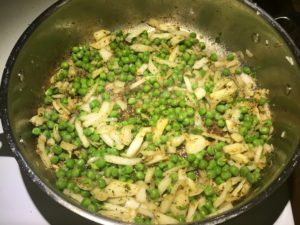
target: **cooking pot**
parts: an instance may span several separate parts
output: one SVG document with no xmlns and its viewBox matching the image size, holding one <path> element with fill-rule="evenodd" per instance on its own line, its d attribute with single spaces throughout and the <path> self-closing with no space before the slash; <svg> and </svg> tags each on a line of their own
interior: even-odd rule
<svg viewBox="0 0 300 225">
<path fill-rule="evenodd" d="M 101 224 L 122 224 L 122 223 L 87 211 L 78 204 L 65 196 L 55 188 L 55 177 L 54 172 L 46 169 L 35 151 L 36 140 L 31 133 L 32 126 L 28 121 L 35 113 L 38 106 L 42 100 L 43 88 L 59 63 L 68 53 L 72 46 L 88 42 L 94 31 L 101 29 L 115 30 L 131 27 L 150 18 L 157 18 L 178 23 L 182 27 L 208 35 L 225 46 L 231 51 L 250 50 L 254 57 L 245 57 L 245 63 L 256 69 L 258 82 L 261 87 L 270 89 L 270 105 L 274 122 L 274 132 L 271 142 L 275 148 L 274 152 L 269 160 L 269 164 L 263 172 L 261 180 L 253 186 L 252 192 L 234 206 L 235 207 L 223 213 L 196 223 L 200 224 L 214 224 L 226 221 L 246 211 L 259 203 L 267 197 L 285 181 L 292 171 L 296 164 L 300 150 L 297 146 L 299 145 L 300 131 L 300 88 L 299 51 L 286 33 L 275 20 L 250 1 L 226 0 L 213 1 L 209 0 L 121 0 L 117 1 L 99 0 L 71 0 L 69 1 L 59 1 L 46 10 L 30 25 L 17 42 L 7 62 L 2 79 L 0 96 L 2 125 L 9 145 L 21 167 L 29 176 L 45 193 L 65 207 L 82 216 Z"/>
</svg>

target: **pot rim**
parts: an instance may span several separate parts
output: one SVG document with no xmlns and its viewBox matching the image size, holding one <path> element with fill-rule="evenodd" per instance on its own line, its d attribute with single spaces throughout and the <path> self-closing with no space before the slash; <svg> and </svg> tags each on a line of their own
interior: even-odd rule
<svg viewBox="0 0 300 225">
<path fill-rule="evenodd" d="M 28 27 L 19 38 L 9 56 L 4 69 L 0 89 L 0 102 L 2 106 L 0 109 L 0 115 L 5 136 L 9 146 L 21 168 L 23 169 L 33 182 L 43 190 L 47 195 L 66 208 L 92 221 L 102 224 L 114 225 L 117 224 L 129 224 L 105 217 L 98 214 L 94 214 L 82 208 L 76 206 L 60 196 L 40 179 L 31 168 L 23 157 L 19 150 L 17 143 L 19 142 L 13 135 L 10 125 L 8 113 L 8 104 L 7 100 L 9 80 L 11 71 L 16 61 L 18 55 L 26 41 L 39 25 L 61 7 L 71 0 L 58 0 L 38 16 Z M 236 209 L 229 210 L 219 215 L 197 222 L 187 224 L 201 224 L 206 225 L 222 223 L 247 211 L 257 205 L 269 196 L 280 186 L 285 182 L 295 167 L 297 163 L 300 152 L 300 148 L 298 148 L 279 176 L 262 192 L 256 196 L 250 201 L 244 205 Z M 265 11 L 250 0 L 240 0 L 241 3 L 244 4 L 254 11 L 255 11 L 279 33 L 289 47 L 293 54 L 298 65 L 300 65 L 300 52 L 299 50 L 291 38 L 283 28 Z"/>
</svg>

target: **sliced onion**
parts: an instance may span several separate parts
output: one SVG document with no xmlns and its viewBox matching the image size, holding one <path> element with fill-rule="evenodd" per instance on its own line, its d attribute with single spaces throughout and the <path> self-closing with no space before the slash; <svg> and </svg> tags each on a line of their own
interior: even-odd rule
<svg viewBox="0 0 300 225">
<path fill-rule="evenodd" d="M 168 121 L 170 121 L 166 118 L 160 118 L 157 122 L 155 129 L 154 127 L 153 135 L 153 139 L 154 141 L 158 141 L 163 133 L 164 130 L 168 124 Z"/>
<path fill-rule="evenodd" d="M 64 193 L 65 195 L 70 197 L 76 201 L 80 203 L 82 202 L 83 198 L 80 194 L 75 193 L 68 189 L 64 189 L 63 191 L 63 195 Z"/>
<path fill-rule="evenodd" d="M 142 144 L 144 137 L 146 134 L 146 133 L 151 131 L 151 128 L 142 128 L 136 136 L 130 145 L 126 153 L 126 156 L 129 157 L 133 157 L 139 150 Z"/>
<path fill-rule="evenodd" d="M 188 134 L 186 140 L 186 150 L 188 154 L 195 154 L 201 151 L 207 146 L 209 145 L 209 143 L 203 136 L 199 135 Z"/>
<path fill-rule="evenodd" d="M 80 139 L 82 143 L 82 144 L 85 148 L 89 147 L 89 143 L 90 144 L 86 136 L 84 135 L 82 125 L 81 127 L 81 123 L 78 119 L 75 123 L 75 128 Z"/>
<path fill-rule="evenodd" d="M 93 34 L 96 41 L 98 41 L 104 37 L 110 34 L 110 31 L 106 30 L 100 30 L 96 32 L 93 33 L 95 34 Z"/>
<path fill-rule="evenodd" d="M 166 190 L 167 190 L 171 183 L 171 178 L 168 176 L 165 177 L 165 178 L 161 180 L 158 186 L 158 190 L 161 196 Z"/>
<path fill-rule="evenodd" d="M 106 48 L 102 48 L 102 50 L 101 48 L 99 52 L 101 56 L 102 57 L 104 62 L 110 61 L 108 60 L 112 57 L 113 53 L 107 49 Z"/>
<path fill-rule="evenodd" d="M 140 158 L 129 158 L 131 159 L 127 158 L 118 156 L 110 155 L 105 155 L 104 157 L 105 161 L 113 164 L 122 165 L 135 165 L 141 162 L 143 160 Z"/>
<path fill-rule="evenodd" d="M 155 57 L 154 55 L 153 60 L 158 63 L 163 65 L 163 64 L 167 65 L 172 68 L 177 66 L 177 64 L 171 61 L 159 58 L 160 57 Z"/>
<path fill-rule="evenodd" d="M 158 38 L 161 39 L 165 39 L 167 40 L 172 38 L 173 36 L 173 34 L 169 33 L 150 33 L 149 38 L 151 40 Z"/>
<path fill-rule="evenodd" d="M 171 52 L 169 57 L 169 61 L 171 62 L 175 62 L 177 57 L 179 53 L 179 48 L 177 45 Z"/>
<path fill-rule="evenodd" d="M 151 74 L 152 73 L 154 75 L 158 74 L 159 72 L 158 68 L 155 66 L 153 62 L 151 56 L 149 60 L 148 68 Z"/>
<path fill-rule="evenodd" d="M 156 219 L 159 225 L 160 224 L 177 224 L 180 222 L 174 218 L 170 216 L 168 216 L 162 213 L 158 212 L 154 212 L 154 216 Z"/>
<path fill-rule="evenodd" d="M 154 48 L 150 46 L 141 44 L 134 44 L 130 46 L 131 49 L 136 52 L 146 52 L 146 51 L 150 52 L 154 51 Z"/>
<path fill-rule="evenodd" d="M 144 27 L 140 27 L 136 29 L 130 33 L 129 34 L 126 38 L 125 40 L 130 43 L 131 43 L 133 39 L 139 36 L 145 29 Z"/>
<path fill-rule="evenodd" d="M 94 43 L 90 44 L 90 46 L 96 49 L 101 49 L 109 45 L 115 38 L 115 36 L 113 35 L 108 35 L 110 36 L 106 36 L 102 38 L 98 41 Z"/>
<path fill-rule="evenodd" d="M 113 180 L 112 182 L 108 184 L 105 188 L 105 192 L 107 193 L 109 197 L 114 197 L 112 198 L 120 197 L 133 196 L 137 194 L 139 190 L 139 189 L 138 185 L 126 182 L 119 181 L 117 180 Z"/>
</svg>

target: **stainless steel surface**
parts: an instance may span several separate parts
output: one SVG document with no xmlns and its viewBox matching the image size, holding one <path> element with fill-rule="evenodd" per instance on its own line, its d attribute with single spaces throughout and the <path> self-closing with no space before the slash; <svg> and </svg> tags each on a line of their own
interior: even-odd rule
<svg viewBox="0 0 300 225">
<path fill-rule="evenodd" d="M 34 181 L 40 185 L 48 194 L 59 202 L 77 213 L 99 222 L 108 221 L 92 215 L 83 210 L 73 202 L 69 200 L 65 201 L 63 196 L 55 190 L 51 173 L 45 171 L 39 160 L 33 151 L 34 143 L 30 133 L 30 127 L 27 122 L 37 106 L 42 87 L 54 68 L 57 61 L 63 57 L 68 48 L 74 44 L 87 40 L 85 34 L 89 35 L 94 30 L 104 27 L 112 29 L 125 25 L 138 23 L 146 18 L 153 17 L 173 17 L 177 21 L 192 29 L 207 33 L 213 37 L 221 36 L 221 41 L 232 50 L 241 50 L 250 49 L 255 55 L 254 59 L 249 59 L 247 63 L 260 67 L 258 71 L 260 84 L 271 89 L 271 100 L 276 121 L 276 130 L 273 142 L 278 150 L 273 159 L 275 163 L 266 172 L 263 188 L 267 192 L 262 192 L 261 187 L 256 189 L 250 197 L 242 204 L 243 208 L 229 215 L 234 216 L 246 210 L 250 205 L 243 205 L 259 195 L 261 200 L 270 194 L 270 185 L 273 181 L 273 189 L 287 177 L 282 172 L 289 173 L 290 164 L 287 170 L 286 163 L 292 158 L 299 141 L 299 103 L 296 98 L 300 95 L 299 70 L 298 65 L 291 66 L 284 56 L 294 57 L 292 52 L 279 34 L 264 20 L 252 10 L 236 1 L 223 0 L 219 1 L 171 1 L 127 1 L 126 8 L 120 2 L 96 1 L 85 1 L 73 0 L 57 10 L 57 12 L 44 21 L 29 38 L 20 53 L 12 71 L 10 81 L 8 89 L 3 88 L 8 80 L 4 82 L 1 91 L 3 97 L 8 90 L 8 109 L 10 121 L 4 118 L 4 125 L 7 131 L 10 125 L 13 133 L 6 133 L 11 139 L 13 134 L 18 146 L 10 139 L 10 145 L 20 161 Z M 261 42 L 255 44 L 252 39 L 253 33 L 259 33 Z M 286 97 L 285 90 L 287 84 L 291 85 L 292 91 L 290 95 Z M 283 131 L 287 132 L 286 139 L 281 139 L 280 136 Z M 18 74 L 24 75 L 24 81 L 20 81 Z M 216 222 L 224 221 L 224 217 L 219 217 Z M 266 39 L 271 44 L 265 45 Z M 23 140 L 21 145 L 18 140 Z M 256 199 L 256 203 L 260 200 Z"/>
</svg>

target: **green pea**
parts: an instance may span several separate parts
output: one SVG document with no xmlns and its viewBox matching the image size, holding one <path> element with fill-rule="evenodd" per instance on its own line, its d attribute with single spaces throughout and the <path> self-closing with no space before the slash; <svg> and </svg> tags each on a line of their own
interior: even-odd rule
<svg viewBox="0 0 300 225">
<path fill-rule="evenodd" d="M 239 174 L 239 168 L 233 165 L 232 167 L 231 165 L 229 170 L 230 172 L 233 176 L 238 176 Z"/>
<path fill-rule="evenodd" d="M 108 92 L 104 92 L 102 96 L 105 101 L 109 101 L 110 99 L 110 94 Z"/>
<path fill-rule="evenodd" d="M 211 146 L 210 145 L 207 149 L 207 153 L 212 156 L 215 155 L 215 148 Z"/>
<path fill-rule="evenodd" d="M 78 53 L 80 50 L 80 48 L 76 46 L 72 48 L 72 52 L 74 53 Z"/>
<path fill-rule="evenodd" d="M 67 159 L 65 163 L 65 164 L 67 167 L 68 168 L 72 169 L 74 167 L 75 163 L 74 159 Z"/>
<path fill-rule="evenodd" d="M 139 171 L 143 171 L 145 168 L 144 164 L 140 163 L 138 163 L 135 167 L 136 170 Z"/>
<path fill-rule="evenodd" d="M 88 198 L 84 198 L 81 203 L 82 206 L 86 208 L 91 204 L 92 204 L 91 200 Z"/>
<path fill-rule="evenodd" d="M 199 48 L 203 50 L 206 48 L 206 44 L 203 42 L 199 42 Z"/>
<path fill-rule="evenodd" d="M 119 176 L 119 172 L 117 168 L 113 167 L 111 169 L 111 176 L 115 178 L 117 178 Z"/>
<path fill-rule="evenodd" d="M 241 113 L 244 114 L 248 113 L 248 107 L 244 106 L 241 106 L 240 109 Z"/>
<path fill-rule="evenodd" d="M 192 163 L 193 162 L 196 160 L 196 155 L 192 154 L 188 154 L 187 159 L 188 161 Z"/>
<path fill-rule="evenodd" d="M 216 167 L 217 165 L 216 159 L 215 161 L 214 159 L 209 161 L 208 169 L 212 169 Z"/>
<path fill-rule="evenodd" d="M 94 213 L 98 211 L 98 209 L 96 205 L 94 204 L 90 204 L 87 208 L 88 210 Z"/>
<path fill-rule="evenodd" d="M 193 180 L 195 181 L 196 180 L 196 176 L 195 172 L 189 172 L 187 173 L 187 177 L 188 177 Z"/>
<path fill-rule="evenodd" d="M 247 127 L 243 127 L 245 126 L 241 127 L 239 130 L 239 133 L 243 136 L 245 136 L 248 132 L 248 131 Z"/>
<path fill-rule="evenodd" d="M 176 154 L 172 154 L 170 157 L 170 161 L 174 163 L 177 163 L 179 159 L 179 158 Z"/>
<path fill-rule="evenodd" d="M 273 123 L 272 124 L 272 120 L 266 120 L 265 124 L 264 125 L 268 127 L 271 127 Z"/>
<path fill-rule="evenodd" d="M 210 56 L 210 60 L 213 61 L 217 61 L 218 59 L 218 57 L 216 53 L 212 53 Z"/>
<path fill-rule="evenodd" d="M 186 109 L 186 112 L 187 116 L 191 117 L 192 115 L 193 117 L 195 112 L 193 108 L 189 107 Z"/>
<path fill-rule="evenodd" d="M 192 32 L 188 35 L 192 38 L 196 38 L 196 36 L 197 36 L 195 32 Z"/>
<path fill-rule="evenodd" d="M 86 95 L 88 91 L 87 88 L 79 88 L 81 89 L 77 89 L 79 90 L 77 91 L 79 95 L 84 96 Z"/>
<path fill-rule="evenodd" d="M 145 224 L 145 222 L 143 218 L 144 217 L 136 216 L 134 219 L 134 223 L 137 224 Z"/>
<path fill-rule="evenodd" d="M 154 176 L 160 178 L 164 177 L 163 176 L 163 173 L 160 168 L 156 167 L 155 169 Z"/>
<path fill-rule="evenodd" d="M 71 176 L 74 177 L 78 177 L 80 175 L 80 171 L 79 168 L 74 168 L 69 172 L 71 172 Z"/>
<path fill-rule="evenodd" d="M 52 112 L 50 116 L 50 119 L 55 122 L 56 121 L 58 121 L 56 120 L 60 117 L 59 116 L 56 112 Z"/>
<path fill-rule="evenodd" d="M 44 101 L 45 104 L 48 105 L 52 103 L 52 98 L 49 96 L 45 96 Z"/>
<path fill-rule="evenodd" d="M 49 129 L 53 129 L 53 128 L 55 124 L 53 121 L 47 121 L 47 126 Z"/>
<path fill-rule="evenodd" d="M 242 73 L 242 69 L 241 68 L 237 68 L 235 71 L 236 74 L 239 75 Z"/>
<path fill-rule="evenodd" d="M 208 127 L 213 125 L 213 121 L 210 119 L 206 119 L 205 121 L 205 125 L 208 126 Z"/>
<path fill-rule="evenodd" d="M 219 104 L 218 106 L 217 104 L 216 110 L 220 113 L 222 114 L 225 113 L 226 109 L 226 106 L 221 104 Z"/>
<path fill-rule="evenodd" d="M 214 190 L 211 186 L 207 186 L 204 190 L 204 193 L 206 197 L 210 197 L 210 196 L 214 195 L 215 191 Z"/>
<path fill-rule="evenodd" d="M 205 170 L 207 168 L 208 164 L 209 163 L 205 160 L 202 159 L 200 160 L 198 165 L 201 170 Z"/>
<path fill-rule="evenodd" d="M 229 76 L 231 73 L 229 69 L 228 68 L 224 68 L 222 72 L 222 75 L 227 76 Z"/>
<path fill-rule="evenodd" d="M 131 105 L 135 104 L 136 103 L 136 99 L 132 97 L 128 99 L 128 104 Z"/>
<path fill-rule="evenodd" d="M 151 90 L 151 86 L 147 84 L 143 87 L 143 91 L 146 93 L 147 93 Z"/>
<path fill-rule="evenodd" d="M 220 121 L 219 119 L 217 123 L 218 127 L 222 128 L 225 127 L 226 124 L 224 120 L 222 118 Z"/>
<path fill-rule="evenodd" d="M 93 142 L 98 142 L 100 139 L 100 135 L 96 133 L 94 133 L 90 136 L 90 140 L 95 141 Z"/>
<path fill-rule="evenodd" d="M 199 111 L 198 111 L 200 116 L 204 116 L 206 113 L 206 109 L 204 108 L 200 108 Z"/>
<path fill-rule="evenodd" d="M 240 174 L 244 177 L 246 177 L 250 172 L 251 171 L 247 168 L 249 167 L 244 166 L 240 168 Z"/>
<path fill-rule="evenodd" d="M 62 153 L 63 150 L 62 149 L 59 145 L 54 145 L 51 147 L 51 151 L 52 150 L 54 154 L 58 155 Z"/>
<path fill-rule="evenodd" d="M 37 136 L 41 134 L 41 129 L 37 127 L 36 127 L 32 129 L 32 134 L 36 135 Z"/>
<path fill-rule="evenodd" d="M 156 200 L 155 199 L 159 198 L 160 195 L 158 190 L 154 188 L 150 188 L 149 191 L 149 195 L 152 200 Z"/>
<path fill-rule="evenodd" d="M 242 72 L 244 72 L 244 73 L 249 75 L 250 73 L 251 75 L 251 69 L 247 66 L 243 66 L 242 68 Z"/>
<path fill-rule="evenodd" d="M 269 134 L 270 130 L 268 127 L 261 127 L 259 130 L 259 132 L 262 134 L 266 134 L 264 135 Z"/>
<path fill-rule="evenodd" d="M 92 180 L 94 180 L 96 178 L 97 174 L 97 172 L 93 170 L 88 170 L 87 173 L 87 177 L 91 179 Z"/>
<path fill-rule="evenodd" d="M 230 172 L 229 171 L 225 171 L 221 173 L 221 178 L 226 181 L 227 180 L 232 176 Z"/>
<path fill-rule="evenodd" d="M 85 164 L 85 161 L 83 159 L 79 159 L 76 161 L 76 165 L 80 168 L 83 168 Z"/>
<path fill-rule="evenodd" d="M 100 104 L 99 100 L 95 99 L 91 101 L 90 104 L 89 104 L 92 109 L 96 107 L 99 107 L 100 105 Z"/>
<path fill-rule="evenodd" d="M 266 142 L 269 140 L 269 136 L 264 134 L 260 136 L 261 139 Z"/>
<path fill-rule="evenodd" d="M 99 160 L 95 161 L 95 166 L 96 164 L 97 168 L 101 169 L 105 168 L 106 165 L 106 161 L 103 159 L 97 159 Z"/>
<path fill-rule="evenodd" d="M 207 172 L 208 177 L 212 179 L 216 177 L 217 175 L 216 171 L 213 169 L 209 169 Z"/>
<path fill-rule="evenodd" d="M 217 165 L 214 169 L 216 173 L 216 175 L 220 175 L 222 171 L 222 168 L 221 167 Z"/>
<path fill-rule="evenodd" d="M 57 164 L 59 160 L 59 157 L 55 155 L 50 158 L 50 162 L 53 164 Z"/>
<path fill-rule="evenodd" d="M 144 180 L 145 176 L 145 173 L 141 171 L 138 171 L 136 174 L 137 179 L 140 180 Z"/>
<path fill-rule="evenodd" d="M 187 61 L 190 59 L 190 54 L 186 52 L 183 54 L 183 58 L 186 62 Z"/>
<path fill-rule="evenodd" d="M 67 187 L 68 183 L 66 179 L 64 178 L 58 178 L 56 182 L 56 187 L 61 190 L 65 189 Z"/>
<path fill-rule="evenodd" d="M 246 175 L 246 178 L 248 182 L 252 184 L 256 182 L 257 180 L 255 176 L 251 173 L 250 173 Z"/>
<path fill-rule="evenodd" d="M 133 170 L 132 166 L 131 166 L 128 165 L 124 167 L 124 173 L 126 174 L 130 174 L 134 171 Z"/>
<path fill-rule="evenodd" d="M 225 182 L 224 181 L 219 175 L 218 177 L 217 177 L 214 179 L 215 183 L 219 185 Z"/>
<path fill-rule="evenodd" d="M 84 135 L 89 136 L 91 136 L 94 132 L 95 131 L 91 128 L 85 128 L 83 131 Z"/>
<path fill-rule="evenodd" d="M 217 164 L 220 166 L 224 166 L 226 163 L 226 159 L 224 157 L 220 157 L 219 159 L 218 157 Z"/>
<path fill-rule="evenodd" d="M 206 114 L 206 118 L 209 119 L 213 119 L 214 117 L 214 113 L 210 111 L 209 110 Z"/>
<path fill-rule="evenodd" d="M 229 53 L 227 56 L 227 61 L 231 61 L 234 60 L 235 56 L 233 53 Z"/>
<path fill-rule="evenodd" d="M 258 146 L 263 144 L 263 141 L 260 139 L 255 138 L 252 143 L 255 145 L 253 146 Z"/>
</svg>

